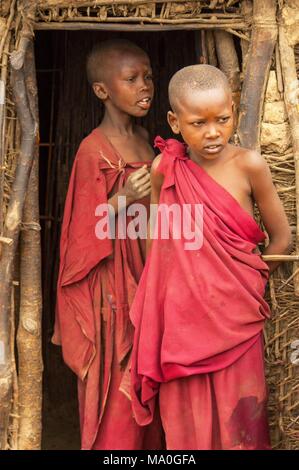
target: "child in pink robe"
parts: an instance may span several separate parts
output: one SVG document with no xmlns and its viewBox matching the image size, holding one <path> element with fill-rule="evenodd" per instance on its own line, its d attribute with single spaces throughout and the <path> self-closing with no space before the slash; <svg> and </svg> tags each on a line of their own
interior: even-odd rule
<svg viewBox="0 0 299 470">
<path fill-rule="evenodd" d="M 146 425 L 152 421 L 156 404 L 158 399 L 168 449 L 242 449 L 253 450 L 270 448 L 266 406 L 267 394 L 264 371 L 263 342 L 263 326 L 270 313 L 269 308 L 263 297 L 269 273 L 278 264 L 263 262 L 256 246 L 265 240 L 265 235 L 253 218 L 253 202 L 257 204 L 269 237 L 269 243 L 264 254 L 282 254 L 290 251 L 291 234 L 289 225 L 266 164 L 258 153 L 229 144 L 229 139 L 233 131 L 233 109 L 231 92 L 225 76 L 217 68 L 206 65 L 197 65 L 184 68 L 175 74 L 169 85 L 169 96 L 172 109 L 168 114 L 168 121 L 174 133 L 182 135 L 185 143 L 157 138 L 156 144 L 162 152 L 153 163 L 151 203 L 159 203 L 156 230 L 144 271 L 130 313 L 135 329 L 132 363 L 132 401 L 135 418 L 139 424 Z M 184 210 L 189 204 L 191 219 L 200 243 L 191 250 L 189 236 L 177 236 L 179 230 L 184 224 Z M 181 220 L 175 215 L 169 219 L 169 237 L 162 236 L 159 211 L 166 208 L 181 208 Z M 196 206 L 200 206 L 203 212 L 196 212 Z"/>
</svg>

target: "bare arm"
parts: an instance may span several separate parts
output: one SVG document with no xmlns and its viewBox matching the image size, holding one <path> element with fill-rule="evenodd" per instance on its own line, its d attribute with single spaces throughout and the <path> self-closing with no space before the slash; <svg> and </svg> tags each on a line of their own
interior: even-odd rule
<svg viewBox="0 0 299 470">
<path fill-rule="evenodd" d="M 276 254 L 281 255 L 290 253 L 292 250 L 292 238 L 291 229 L 281 201 L 274 186 L 270 170 L 266 162 L 262 156 L 256 152 L 250 151 L 247 159 L 247 169 L 252 190 L 252 195 L 258 207 L 261 217 L 269 238 L 269 244 L 266 248 L 263 254 L 267 255 Z M 271 274 L 280 263 L 278 262 L 268 262 Z"/>
<path fill-rule="evenodd" d="M 158 166 L 160 162 L 161 158 L 161 154 L 154 159 L 151 169 L 150 180 L 151 178 L 151 198 L 150 203 L 154 205 L 154 204 L 158 205 L 160 196 L 161 189 L 164 179 L 164 175 L 158 171 Z M 148 254 L 151 248 L 152 240 L 150 230 L 150 221 L 154 227 L 155 220 L 150 220 L 148 226 L 148 235 L 146 243 L 146 253 Z"/>
</svg>

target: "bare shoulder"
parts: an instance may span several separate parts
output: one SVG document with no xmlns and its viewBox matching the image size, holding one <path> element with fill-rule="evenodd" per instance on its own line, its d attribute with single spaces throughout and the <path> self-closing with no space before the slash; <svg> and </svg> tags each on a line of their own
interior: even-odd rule
<svg viewBox="0 0 299 470">
<path fill-rule="evenodd" d="M 140 137 L 147 141 L 148 143 L 149 139 L 149 133 L 144 127 L 137 125 L 136 128 L 136 130 Z"/>
<path fill-rule="evenodd" d="M 164 174 L 159 171 L 159 166 L 162 156 L 162 154 L 158 154 L 153 161 L 151 168 L 151 178 L 152 186 L 158 188 L 162 186 L 164 179 Z"/>
<path fill-rule="evenodd" d="M 162 157 L 162 154 L 160 154 L 154 158 L 151 168 L 151 174 L 155 175 L 156 174 L 161 174 L 158 170 L 159 165 Z"/>
<path fill-rule="evenodd" d="M 264 157 L 257 151 L 241 147 L 235 147 L 236 153 L 236 164 L 246 173 L 248 177 L 264 174 L 270 172 L 266 161 Z"/>
<path fill-rule="evenodd" d="M 266 167 L 267 167 L 267 165 L 266 161 L 262 155 L 258 152 L 257 151 L 241 147 L 236 147 L 238 155 L 238 164 L 242 165 L 243 167 L 249 171 L 258 171 Z"/>
<path fill-rule="evenodd" d="M 239 147 L 235 147 L 237 150 L 236 159 L 237 165 L 243 175 L 247 180 L 250 186 L 250 191 L 257 203 L 261 205 L 269 196 L 274 197 L 275 190 L 270 169 L 264 157 L 257 151 Z"/>
<path fill-rule="evenodd" d="M 153 161 L 151 169 L 151 203 L 158 203 L 161 190 L 164 180 L 164 176 L 159 170 L 159 165 L 161 160 L 162 154 L 159 154 Z"/>
</svg>

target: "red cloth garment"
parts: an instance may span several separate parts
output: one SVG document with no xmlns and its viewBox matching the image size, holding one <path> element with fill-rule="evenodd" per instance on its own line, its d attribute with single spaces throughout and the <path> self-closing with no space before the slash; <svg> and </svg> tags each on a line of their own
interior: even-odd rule
<svg viewBox="0 0 299 470">
<path fill-rule="evenodd" d="M 182 449 L 190 445 L 181 439 L 178 431 L 176 445 L 169 433 L 173 414 L 181 415 L 181 426 L 189 427 L 191 417 L 197 422 L 196 414 L 205 415 L 209 423 L 202 419 L 199 432 L 204 433 L 211 425 L 211 400 L 221 400 L 221 406 L 228 410 L 226 418 L 222 417 L 219 406 L 215 407 L 213 419 L 218 419 L 222 427 L 221 419 L 241 420 L 242 427 L 251 426 L 248 421 L 255 418 L 249 413 L 238 412 L 243 403 L 250 399 L 259 406 L 265 399 L 265 379 L 263 373 L 256 374 L 254 385 L 250 378 L 255 371 L 247 365 L 255 363 L 252 359 L 259 361 L 256 365 L 257 369 L 263 370 L 260 340 L 265 320 L 271 314 L 263 296 L 270 269 L 255 250 L 257 244 L 265 239 L 265 235 L 252 217 L 242 208 L 234 197 L 187 156 L 186 146 L 173 139 L 165 141 L 158 137 L 155 142 L 163 152 L 159 167 L 165 178 L 160 195 L 159 208 L 164 204 L 169 207 L 176 203 L 182 208 L 184 204 L 203 204 L 203 223 L 201 228 L 192 212 L 193 222 L 203 233 L 203 245 L 197 250 L 185 250 L 186 239 L 173 237 L 174 223 L 170 224 L 170 239 L 154 238 L 130 313 L 135 329 L 131 374 L 132 380 L 132 399 L 134 415 L 139 424 L 144 425 L 152 421 L 156 396 L 161 385 L 160 409 L 163 425 L 166 432 L 166 443 L 172 448 Z M 197 386 L 201 389 L 203 400 L 198 400 L 188 419 L 185 411 L 188 401 L 180 405 L 185 399 L 183 390 L 180 396 L 176 389 L 190 387 L 191 404 L 200 394 L 195 391 Z M 236 380 L 226 381 L 215 377 L 225 377 L 226 371 L 232 378 L 241 376 L 240 369 L 244 368 L 243 377 L 248 378 L 246 386 Z M 203 443 L 200 438 L 192 442 L 199 448 L 213 448 L 213 442 Z M 230 448 L 229 439 L 227 435 L 223 443 L 217 444 L 215 448 Z M 261 413 L 259 425 L 266 430 L 265 414 Z M 262 446 L 268 447 L 268 436 L 262 433 L 265 437 Z M 210 393 L 209 405 L 204 397 Z"/>
<path fill-rule="evenodd" d="M 245 353 L 234 363 L 229 366 L 214 372 L 199 374 L 172 380 L 160 385 L 159 398 L 162 422 L 165 432 L 167 449 L 172 450 L 182 449 L 187 450 L 197 449 L 204 450 L 271 450 L 267 417 L 267 389 L 264 377 L 264 353 L 262 336 L 261 334 L 259 340 L 254 343 L 249 350 Z"/>
<path fill-rule="evenodd" d="M 97 238 L 95 230 L 100 218 L 94 214 L 98 205 L 107 203 L 109 197 L 121 188 L 132 171 L 136 171 L 145 162 L 126 163 L 117 153 L 105 136 L 97 128 L 82 141 L 75 159 L 70 180 L 65 206 L 60 245 L 60 266 L 57 290 L 57 303 L 55 329 L 52 342 L 62 345 L 64 361 L 78 375 L 79 402 L 82 449 L 128 449 L 143 448 L 146 433 L 137 425 L 132 416 L 130 401 L 119 389 L 122 378 L 132 346 L 133 329 L 129 316 L 129 311 L 144 264 L 145 240 L 128 238 L 111 240 L 107 237 L 103 239 Z M 144 204 L 148 209 L 149 197 L 137 202 Z M 159 448 L 155 441 L 145 444 L 152 448 Z M 104 425 L 106 432 L 101 431 Z M 128 217 L 128 223 L 133 218 Z"/>
</svg>

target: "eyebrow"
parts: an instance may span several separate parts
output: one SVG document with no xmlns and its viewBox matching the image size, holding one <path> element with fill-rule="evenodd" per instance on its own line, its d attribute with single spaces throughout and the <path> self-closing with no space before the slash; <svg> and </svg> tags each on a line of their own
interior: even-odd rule
<svg viewBox="0 0 299 470">
<path fill-rule="evenodd" d="M 226 113 L 224 113 L 220 115 L 214 116 L 217 118 L 222 118 L 227 117 L 232 113 L 228 112 Z M 197 120 L 195 119 L 200 120 L 205 120 L 207 119 L 203 117 L 199 117 L 194 115 L 195 116 L 190 118 L 192 121 L 192 119 Z"/>
<path fill-rule="evenodd" d="M 121 68 L 125 71 L 135 71 L 137 70 L 136 66 L 125 65 Z M 149 66 L 148 66 L 143 67 L 147 69 L 147 71 L 148 71 L 152 72 L 152 68 Z"/>
</svg>

